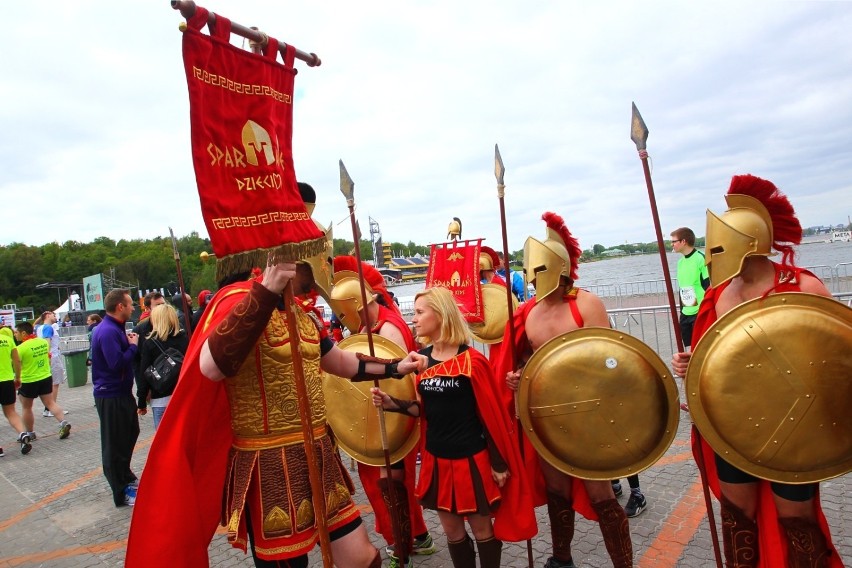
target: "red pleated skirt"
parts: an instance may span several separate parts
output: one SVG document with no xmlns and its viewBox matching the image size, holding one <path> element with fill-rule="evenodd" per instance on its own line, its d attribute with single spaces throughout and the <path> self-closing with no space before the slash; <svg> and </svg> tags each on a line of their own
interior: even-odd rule
<svg viewBox="0 0 852 568">
<path fill-rule="evenodd" d="M 499 488 L 492 478 L 490 460 L 486 449 L 466 458 L 454 459 L 437 458 L 423 448 L 421 452 L 421 469 L 416 491 L 416 495 L 424 508 L 435 510 L 441 510 L 460 515 L 476 513 L 489 516 L 496 510 L 501 496 Z"/>
</svg>

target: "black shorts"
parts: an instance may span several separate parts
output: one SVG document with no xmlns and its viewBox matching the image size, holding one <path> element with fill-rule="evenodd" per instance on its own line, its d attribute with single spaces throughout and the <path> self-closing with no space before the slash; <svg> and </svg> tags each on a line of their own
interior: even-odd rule
<svg viewBox="0 0 852 568">
<path fill-rule="evenodd" d="M 14 405 L 17 401 L 14 384 L 14 380 L 0 381 L 0 405 L 5 406 L 10 405 Z"/>
<path fill-rule="evenodd" d="M 786 500 L 798 502 L 804 502 L 811 499 L 816 495 L 816 491 L 818 487 L 818 483 L 794 485 L 775 482 L 771 482 L 771 488 L 774 494 Z M 756 477 L 751 475 L 735 467 L 727 462 L 719 456 L 714 454 L 717 470 L 719 480 L 731 484 L 736 484 L 753 483 L 760 480 Z"/>
<path fill-rule="evenodd" d="M 45 378 L 31 383 L 22 383 L 18 391 L 19 395 L 25 398 L 35 399 L 40 397 L 40 396 L 53 394 L 53 386 L 52 377 L 49 376 Z"/>
<path fill-rule="evenodd" d="M 692 344 L 692 337 L 694 324 L 698 315 L 685 315 L 681 312 L 679 320 L 679 324 L 681 331 L 681 335 L 684 347 L 690 347 Z"/>
</svg>

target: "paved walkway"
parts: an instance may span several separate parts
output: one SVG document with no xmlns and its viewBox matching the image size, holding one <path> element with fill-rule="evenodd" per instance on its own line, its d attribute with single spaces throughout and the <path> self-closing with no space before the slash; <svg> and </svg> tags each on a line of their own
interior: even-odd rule
<svg viewBox="0 0 852 568">
<path fill-rule="evenodd" d="M 122 566 L 131 511 L 130 507 L 114 508 L 108 486 L 101 472 L 98 421 L 89 384 L 76 388 L 61 387 L 60 403 L 71 411 L 72 433 L 68 440 L 58 440 L 56 420 L 36 416 L 37 439 L 30 455 L 22 456 L 13 440 L 15 435 L 4 419 L 0 428 L 0 441 L 7 455 L 0 459 L 0 568 L 9 566 L 80 567 Z M 703 568 L 715 565 L 698 474 L 688 446 L 689 419 L 682 414 L 677 439 L 664 457 L 640 477 L 650 507 L 630 523 L 637 567 L 681 567 Z M 822 483 L 822 500 L 840 555 L 848 565 L 852 562 L 852 475 Z M 609 565 L 597 525 L 578 517 L 574 545 L 574 561 L 586 568 Z M 252 566 L 251 558 L 228 546 L 221 532 L 214 537 L 209 549 L 211 566 Z M 431 557 L 416 557 L 415 566 L 426 568 L 452 567 L 436 515 L 426 512 L 427 521 L 440 550 Z M 531 542 L 536 567 L 542 567 L 550 553 L 550 539 L 545 507 L 538 509 L 540 535 Z M 141 418 L 141 433 L 133 461 L 134 472 L 142 473 L 154 432 L 150 415 Z M 517 567 L 528 566 L 525 545 L 507 544 L 503 552 L 504 566 Z M 356 496 L 370 528 L 373 521 L 371 510 L 360 488 Z M 322 566 L 318 552 L 313 552 L 311 566 Z M 152 559 L 152 565 L 169 566 L 168 559 Z M 384 543 L 374 536 L 373 543 L 381 547 Z"/>
</svg>

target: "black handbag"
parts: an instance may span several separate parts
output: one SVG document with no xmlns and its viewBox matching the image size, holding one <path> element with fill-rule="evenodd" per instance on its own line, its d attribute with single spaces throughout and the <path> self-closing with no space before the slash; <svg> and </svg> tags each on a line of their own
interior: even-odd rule
<svg viewBox="0 0 852 568">
<path fill-rule="evenodd" d="M 184 358 L 184 354 L 174 348 L 163 349 L 162 345 L 155 339 L 151 339 L 157 346 L 160 349 L 161 353 L 153 363 L 144 372 L 144 376 L 154 388 L 156 390 L 161 393 L 167 393 L 172 391 L 177 383 Z"/>
</svg>

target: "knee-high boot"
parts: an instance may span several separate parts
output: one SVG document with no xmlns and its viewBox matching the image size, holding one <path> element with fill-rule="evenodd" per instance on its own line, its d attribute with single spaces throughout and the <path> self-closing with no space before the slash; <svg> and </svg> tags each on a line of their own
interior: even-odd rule
<svg viewBox="0 0 852 568">
<path fill-rule="evenodd" d="M 572 559 L 571 545 L 574 533 L 575 513 L 571 501 L 558 494 L 547 491 L 547 509 L 551 527 L 551 531 L 553 551 L 553 558 L 562 563 L 570 563 Z"/>
<path fill-rule="evenodd" d="M 486 540 L 477 540 L 476 543 L 480 559 L 480 568 L 500 568 L 503 542 L 493 537 Z"/>
<path fill-rule="evenodd" d="M 396 547 L 396 553 L 403 562 L 403 567 L 407 562 L 412 552 L 413 543 L 411 531 L 411 521 L 407 491 L 403 481 L 395 479 L 381 478 L 379 484 L 386 507 L 391 515 L 396 514 L 399 524 L 401 534 L 400 538 L 401 540 Z M 390 502 L 390 491 L 394 490 L 394 510 L 391 509 Z"/>
<path fill-rule="evenodd" d="M 722 534 L 726 568 L 752 568 L 758 566 L 759 558 L 758 528 L 755 520 L 751 519 L 738 507 L 723 497 L 720 500 L 720 509 L 722 521 Z"/>
<path fill-rule="evenodd" d="M 454 568 L 476 568 L 476 554 L 473 543 L 469 536 L 466 534 L 463 540 L 454 542 L 448 540 L 447 545 Z"/>
<path fill-rule="evenodd" d="M 785 531 L 788 544 L 788 564 L 790 568 L 824 568 L 827 564 L 827 560 L 830 554 L 825 537 L 818 525 L 801 518 L 796 517 L 792 518 L 780 518 L 779 520 Z"/>
<path fill-rule="evenodd" d="M 633 568 L 633 553 L 628 520 L 623 508 L 619 504 L 616 499 L 609 499 L 591 504 L 599 517 L 600 528 L 604 539 L 605 545 L 612 561 L 614 568 Z"/>
</svg>

